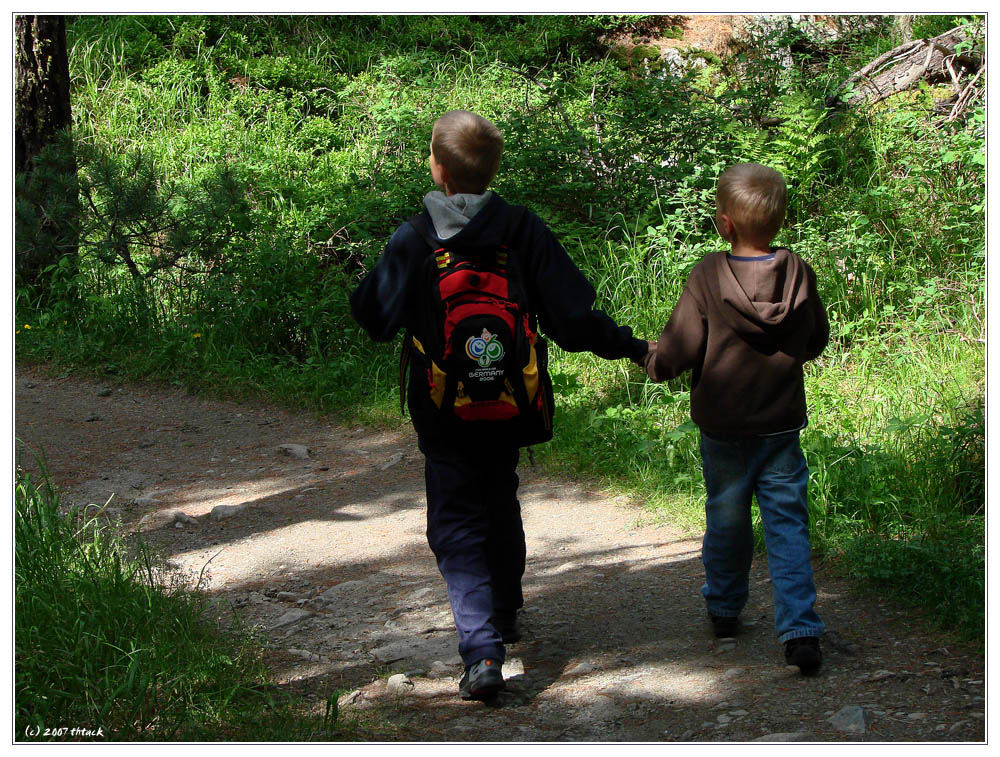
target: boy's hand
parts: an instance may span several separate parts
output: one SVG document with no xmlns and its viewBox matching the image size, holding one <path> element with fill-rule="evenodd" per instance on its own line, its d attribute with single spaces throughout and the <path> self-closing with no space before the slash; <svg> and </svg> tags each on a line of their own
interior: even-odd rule
<svg viewBox="0 0 1000 757">
<path fill-rule="evenodd" d="M 648 359 L 650 354 L 656 352 L 658 342 L 654 341 L 648 341 L 649 348 L 646 356 L 643 357 L 643 359 L 637 361 L 633 361 L 634 364 L 641 368 L 645 368 L 645 363 Z"/>
</svg>

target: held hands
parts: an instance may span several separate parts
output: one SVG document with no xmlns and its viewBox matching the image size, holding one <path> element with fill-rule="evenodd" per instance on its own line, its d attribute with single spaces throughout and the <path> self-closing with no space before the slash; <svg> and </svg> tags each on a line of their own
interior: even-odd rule
<svg viewBox="0 0 1000 757">
<path fill-rule="evenodd" d="M 657 341 L 648 341 L 649 348 L 647 354 L 640 360 L 633 360 L 632 362 L 636 365 L 641 368 L 645 368 L 645 364 L 650 358 L 651 354 L 655 353 L 657 346 Z"/>
</svg>

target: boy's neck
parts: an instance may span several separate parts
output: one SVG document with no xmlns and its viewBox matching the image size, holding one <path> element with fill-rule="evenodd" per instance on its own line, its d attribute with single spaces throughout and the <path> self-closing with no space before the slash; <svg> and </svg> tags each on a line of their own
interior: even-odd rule
<svg viewBox="0 0 1000 757">
<path fill-rule="evenodd" d="M 764 244 L 739 241 L 732 242 L 731 256 L 740 257 L 759 257 L 771 255 L 773 251 L 769 244 Z"/>
</svg>

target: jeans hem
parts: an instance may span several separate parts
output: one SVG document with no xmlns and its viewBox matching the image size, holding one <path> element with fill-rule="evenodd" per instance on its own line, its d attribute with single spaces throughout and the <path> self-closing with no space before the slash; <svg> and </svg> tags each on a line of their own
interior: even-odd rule
<svg viewBox="0 0 1000 757">
<path fill-rule="evenodd" d="M 819 627 L 817 628 L 804 628 L 786 632 L 779 636 L 779 642 L 783 644 L 791 639 L 807 637 L 821 637 L 825 631 L 825 627 Z"/>
<path fill-rule="evenodd" d="M 713 616 L 717 617 L 734 618 L 739 617 L 741 611 L 734 611 L 728 610 L 722 611 L 718 611 L 708 608 L 708 613 Z"/>
<path fill-rule="evenodd" d="M 505 649 L 502 644 L 498 647 L 480 647 L 474 650 L 469 651 L 462 655 L 464 665 L 467 668 L 475 664 L 484 659 L 494 659 L 502 664 L 505 660 Z"/>
</svg>

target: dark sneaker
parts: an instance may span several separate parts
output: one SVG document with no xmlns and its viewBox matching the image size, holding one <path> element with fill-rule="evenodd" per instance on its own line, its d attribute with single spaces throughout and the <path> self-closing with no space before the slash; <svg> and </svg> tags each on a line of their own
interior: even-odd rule
<svg viewBox="0 0 1000 757">
<path fill-rule="evenodd" d="M 715 638 L 731 638 L 737 636 L 741 630 L 741 625 L 738 616 L 718 616 L 708 613 L 712 626 Z"/>
<path fill-rule="evenodd" d="M 505 688 L 505 683 L 502 676 L 500 662 L 492 659 L 484 659 L 466 668 L 465 672 L 460 682 L 459 692 L 462 700 L 490 700 L 501 690 Z"/>
<path fill-rule="evenodd" d="M 509 615 L 498 615 L 491 618 L 491 623 L 501 636 L 503 644 L 513 644 L 517 642 L 521 639 L 521 630 L 518 622 L 516 613 Z"/>
<path fill-rule="evenodd" d="M 810 676 L 817 673 L 822 663 L 822 656 L 818 637 L 808 636 L 790 639 L 784 643 L 785 659 L 787 664 L 797 666 L 803 675 Z"/>
</svg>

